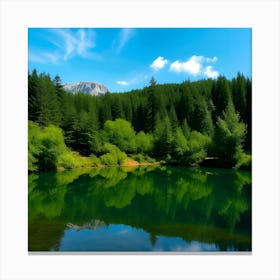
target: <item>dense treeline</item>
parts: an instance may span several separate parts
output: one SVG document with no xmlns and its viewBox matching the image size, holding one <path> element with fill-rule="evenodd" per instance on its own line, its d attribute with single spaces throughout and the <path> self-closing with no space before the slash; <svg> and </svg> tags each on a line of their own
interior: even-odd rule
<svg viewBox="0 0 280 280">
<path fill-rule="evenodd" d="M 195 165 L 204 162 L 206 158 L 211 158 L 216 165 L 227 167 L 250 167 L 251 137 L 251 80 L 238 73 L 236 78 L 229 80 L 222 76 L 215 80 L 208 79 L 194 82 L 186 81 L 180 84 L 164 84 L 158 85 L 152 77 L 150 85 L 140 90 L 135 90 L 124 93 L 108 93 L 104 95 L 95 97 L 84 94 L 72 94 L 64 92 L 59 75 L 52 80 L 50 76 L 43 73 L 39 74 L 34 70 L 28 77 L 29 156 L 29 170 L 43 170 L 61 166 L 68 168 L 84 165 L 96 165 L 103 164 L 108 165 L 121 164 L 125 161 L 132 158 L 139 162 L 145 161 L 162 160 L 170 164 Z"/>
</svg>

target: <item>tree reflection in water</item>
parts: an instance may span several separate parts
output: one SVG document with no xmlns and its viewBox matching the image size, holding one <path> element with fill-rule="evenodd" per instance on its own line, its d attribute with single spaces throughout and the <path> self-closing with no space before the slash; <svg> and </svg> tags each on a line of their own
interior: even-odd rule
<svg viewBox="0 0 280 280">
<path fill-rule="evenodd" d="M 61 240 L 66 238 L 70 229 L 72 235 L 78 231 L 89 230 L 97 234 L 99 230 L 110 230 L 110 225 L 126 225 L 130 229 L 140 230 L 146 234 L 149 245 L 132 249 L 138 251 L 156 249 L 157 241 L 166 243 L 170 239 L 179 238 L 184 242 L 191 242 L 195 241 L 210 244 L 216 244 L 209 249 L 225 251 L 229 250 L 246 251 L 251 250 L 251 173 L 232 170 L 157 166 L 142 167 L 135 168 L 108 168 L 82 169 L 60 172 L 49 172 L 29 175 L 29 251 L 63 250 Z M 96 223 L 95 221 L 101 221 L 100 227 L 94 228 L 89 225 Z M 93 245 L 88 246 L 94 251 Z M 112 252 L 118 249 L 111 248 Z M 124 252 L 126 247 L 121 247 Z M 111 231 L 111 236 L 115 235 Z"/>
</svg>

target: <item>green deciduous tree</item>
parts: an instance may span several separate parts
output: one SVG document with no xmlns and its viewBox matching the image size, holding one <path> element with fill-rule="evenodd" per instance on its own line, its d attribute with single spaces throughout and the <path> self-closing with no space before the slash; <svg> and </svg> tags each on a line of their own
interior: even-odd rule
<svg viewBox="0 0 280 280">
<path fill-rule="evenodd" d="M 40 128 L 38 124 L 31 121 L 28 121 L 28 170 L 31 171 L 37 171 L 38 168 L 37 163 L 38 159 L 38 155 L 40 154 L 42 146 L 39 138 L 40 133 Z"/>
<path fill-rule="evenodd" d="M 136 151 L 136 135 L 134 130 L 130 123 L 128 121 L 121 119 L 117 119 L 114 121 L 106 121 L 104 125 L 104 131 L 106 134 L 110 142 L 118 147 L 123 151 L 130 153 L 132 153 Z"/>
<path fill-rule="evenodd" d="M 119 148 L 114 145 L 109 143 L 105 143 L 103 149 L 105 153 L 100 157 L 101 163 L 102 163 L 106 165 L 111 165 L 122 164 L 125 159 L 127 158 L 126 154 L 119 149 Z"/>
<path fill-rule="evenodd" d="M 150 134 L 146 134 L 142 131 L 140 131 L 136 136 L 135 142 L 136 140 L 136 146 L 137 152 L 144 153 L 148 153 L 152 151 L 153 147 L 153 136 Z"/>
</svg>

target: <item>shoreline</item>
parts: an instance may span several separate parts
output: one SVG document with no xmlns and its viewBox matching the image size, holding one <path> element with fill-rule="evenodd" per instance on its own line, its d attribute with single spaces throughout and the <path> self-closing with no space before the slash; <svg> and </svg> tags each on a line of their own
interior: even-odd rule
<svg viewBox="0 0 280 280">
<path fill-rule="evenodd" d="M 82 169 L 88 169 L 103 168 L 120 167 L 131 167 L 148 166 L 155 166 L 166 165 L 161 162 L 153 162 L 155 163 L 144 162 L 140 163 L 138 162 L 136 163 L 123 164 L 111 165 L 105 165 L 91 166 L 87 166 L 72 168 L 65 168 L 61 166 L 56 168 L 56 170 L 52 170 L 58 172 L 71 170 Z M 41 172 L 45 172 L 43 171 L 38 171 Z M 33 173 L 37 173 L 39 172 L 35 172 Z"/>
</svg>

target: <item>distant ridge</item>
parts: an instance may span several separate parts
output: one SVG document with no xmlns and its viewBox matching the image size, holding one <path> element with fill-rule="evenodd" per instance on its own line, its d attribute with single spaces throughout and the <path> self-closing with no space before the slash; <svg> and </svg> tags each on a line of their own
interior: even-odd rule
<svg viewBox="0 0 280 280">
<path fill-rule="evenodd" d="M 108 88 L 102 84 L 97 82 L 77 82 L 73 83 L 70 83 L 63 86 L 64 90 L 72 93 L 75 94 L 79 92 L 80 92 L 94 96 L 102 95 L 108 92 Z"/>
</svg>

